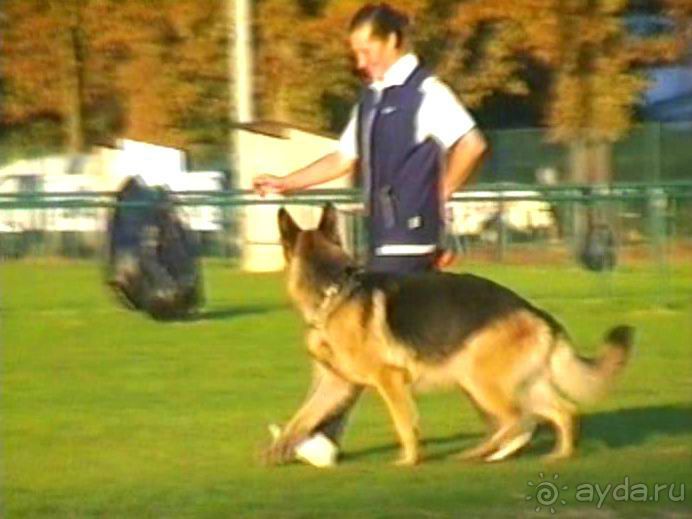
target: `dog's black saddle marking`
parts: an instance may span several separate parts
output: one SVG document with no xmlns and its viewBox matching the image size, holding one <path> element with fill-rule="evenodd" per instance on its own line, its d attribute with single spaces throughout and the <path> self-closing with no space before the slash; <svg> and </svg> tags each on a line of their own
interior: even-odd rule
<svg viewBox="0 0 692 519">
<path fill-rule="evenodd" d="M 423 360 L 443 360 L 453 353 L 473 334 L 492 322 L 519 310 L 528 310 L 545 320 L 554 332 L 562 331 L 562 327 L 552 316 L 537 308 L 509 289 L 487 279 L 469 274 L 436 273 L 402 276 L 372 273 L 360 275 L 360 288 L 369 298 L 375 290 L 381 290 L 386 294 L 387 322 L 394 337 L 403 344 L 415 350 L 416 355 Z"/>
</svg>

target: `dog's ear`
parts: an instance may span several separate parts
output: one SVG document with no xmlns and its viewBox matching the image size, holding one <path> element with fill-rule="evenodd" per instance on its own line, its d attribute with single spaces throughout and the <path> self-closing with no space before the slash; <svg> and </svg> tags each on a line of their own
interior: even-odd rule
<svg viewBox="0 0 692 519">
<path fill-rule="evenodd" d="M 278 222 L 282 244 L 286 252 L 292 250 L 295 245 L 297 237 L 301 230 L 299 226 L 295 222 L 286 209 L 282 207 L 278 213 Z"/>
<path fill-rule="evenodd" d="M 337 245 L 341 245 L 341 241 L 338 230 L 337 212 L 335 207 L 332 203 L 328 203 L 323 206 L 323 212 L 318 227 L 319 231 L 328 239 Z"/>
</svg>

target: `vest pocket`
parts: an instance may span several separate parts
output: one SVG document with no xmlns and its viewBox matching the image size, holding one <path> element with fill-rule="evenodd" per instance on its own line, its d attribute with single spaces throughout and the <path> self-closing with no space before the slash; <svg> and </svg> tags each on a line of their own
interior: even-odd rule
<svg viewBox="0 0 692 519">
<path fill-rule="evenodd" d="M 393 188 L 387 185 L 380 188 L 378 195 L 384 227 L 388 229 L 395 227 L 397 220 L 397 203 Z"/>
</svg>

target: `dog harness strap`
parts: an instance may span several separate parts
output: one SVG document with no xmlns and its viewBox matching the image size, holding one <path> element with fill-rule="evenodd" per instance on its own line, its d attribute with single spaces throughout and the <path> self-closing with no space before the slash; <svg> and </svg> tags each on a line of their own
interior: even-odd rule
<svg viewBox="0 0 692 519">
<path fill-rule="evenodd" d="M 324 297 L 318 308 L 315 312 L 312 318 L 308 320 L 308 324 L 312 328 L 320 330 L 324 329 L 329 318 L 333 313 L 353 292 L 359 286 L 358 275 L 361 270 L 355 270 L 349 274 L 343 282 L 330 284 L 324 291 Z"/>
</svg>

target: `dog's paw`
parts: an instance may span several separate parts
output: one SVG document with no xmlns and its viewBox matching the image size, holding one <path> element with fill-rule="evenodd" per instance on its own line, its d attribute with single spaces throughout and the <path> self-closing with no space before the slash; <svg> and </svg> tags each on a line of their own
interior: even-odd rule
<svg viewBox="0 0 692 519">
<path fill-rule="evenodd" d="M 278 440 L 271 445 L 265 452 L 263 458 L 266 465 L 271 466 L 276 466 L 288 463 L 295 459 L 295 444 L 291 442 L 282 440 Z"/>
<path fill-rule="evenodd" d="M 458 454 L 451 456 L 451 460 L 452 459 L 461 463 L 469 464 L 470 465 L 475 464 L 479 464 L 484 461 L 482 457 L 464 454 Z"/>
<path fill-rule="evenodd" d="M 466 462 L 478 462 L 482 461 L 485 454 L 485 450 L 481 450 L 476 447 L 466 449 L 460 452 L 453 454 L 453 458 L 459 461 Z"/>
<path fill-rule="evenodd" d="M 398 467 L 411 467 L 416 465 L 420 462 L 421 458 L 419 452 L 404 452 L 395 460 L 394 465 Z"/>
<path fill-rule="evenodd" d="M 268 428 L 272 439 L 272 445 L 264 451 L 263 458 L 265 465 L 274 466 L 287 463 L 295 459 L 295 448 L 297 441 L 289 435 L 286 434 L 278 424 L 270 424 Z"/>
</svg>

